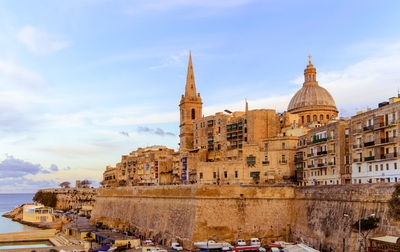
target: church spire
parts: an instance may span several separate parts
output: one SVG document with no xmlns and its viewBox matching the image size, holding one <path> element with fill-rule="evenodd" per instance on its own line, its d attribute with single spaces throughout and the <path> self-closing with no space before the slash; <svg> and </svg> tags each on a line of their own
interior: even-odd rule
<svg viewBox="0 0 400 252">
<path fill-rule="evenodd" d="M 185 90 L 185 96 L 188 97 L 196 97 L 196 89 L 194 76 L 192 63 L 191 52 L 189 54 L 189 61 L 188 68 L 186 85 Z"/>
<path fill-rule="evenodd" d="M 316 80 L 316 67 L 315 69 L 311 62 L 311 55 L 309 55 L 309 63 L 304 71 L 304 79 L 305 77 L 304 85 L 308 84 L 309 85 L 318 85 L 318 82 Z"/>
</svg>

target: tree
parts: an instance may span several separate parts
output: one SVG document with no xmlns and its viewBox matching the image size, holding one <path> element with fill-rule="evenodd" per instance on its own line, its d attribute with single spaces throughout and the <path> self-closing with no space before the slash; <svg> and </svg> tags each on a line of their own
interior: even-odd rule
<svg viewBox="0 0 400 252">
<path fill-rule="evenodd" d="M 400 220 L 400 184 L 396 184 L 395 189 L 392 194 L 391 198 L 388 203 L 389 203 L 389 210 L 391 217 L 398 221 Z"/>
<path fill-rule="evenodd" d="M 53 207 L 55 207 L 57 202 L 57 196 L 55 193 L 51 192 L 44 192 L 39 190 L 35 195 L 33 198 L 33 201 L 36 202 L 40 203 L 46 206 Z"/>
<path fill-rule="evenodd" d="M 70 182 L 66 181 L 63 182 L 58 185 L 62 188 L 70 188 Z"/>
<path fill-rule="evenodd" d="M 359 220 L 352 225 L 352 228 L 354 232 L 359 232 L 359 229 L 362 237 L 363 244 L 364 248 L 364 251 L 366 251 L 367 245 L 366 247 L 367 238 L 370 232 L 378 227 L 378 224 L 380 220 L 379 218 L 372 216 L 370 216 L 370 217 L 362 219 Z"/>
<path fill-rule="evenodd" d="M 92 182 L 86 179 L 80 182 L 80 187 L 85 188 L 89 188 Z"/>
</svg>

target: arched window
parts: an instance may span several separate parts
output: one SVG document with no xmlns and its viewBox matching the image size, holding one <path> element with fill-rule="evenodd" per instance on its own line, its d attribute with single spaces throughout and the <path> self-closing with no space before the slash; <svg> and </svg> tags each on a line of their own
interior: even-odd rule
<svg viewBox="0 0 400 252">
<path fill-rule="evenodd" d="M 324 119 L 322 113 L 320 116 L 320 121 L 324 121 L 322 120 Z"/>
<path fill-rule="evenodd" d="M 317 121 L 317 116 L 315 115 L 313 115 L 313 120 L 314 122 Z"/>
<path fill-rule="evenodd" d="M 310 123 L 310 115 L 307 115 L 307 123 Z"/>
<path fill-rule="evenodd" d="M 194 121 L 195 117 L 195 109 L 192 109 L 191 112 L 191 117 Z"/>
<path fill-rule="evenodd" d="M 328 121 L 329 119 L 329 115 L 327 113 L 326 118 Z"/>
<path fill-rule="evenodd" d="M 302 123 L 303 125 L 304 123 L 304 116 L 301 117 Z"/>
</svg>

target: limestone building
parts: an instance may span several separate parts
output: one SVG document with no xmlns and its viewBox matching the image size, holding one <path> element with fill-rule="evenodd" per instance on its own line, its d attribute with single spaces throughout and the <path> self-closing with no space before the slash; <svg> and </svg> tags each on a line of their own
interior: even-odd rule
<svg viewBox="0 0 400 252">
<path fill-rule="evenodd" d="M 326 185 L 350 183 L 351 169 L 350 171 L 349 148 L 349 122 L 345 120 L 340 120 L 336 121 L 332 121 L 324 126 L 312 129 L 306 134 L 300 137 L 299 138 L 299 151 L 296 156 L 296 167 L 298 172 L 303 172 L 301 173 L 298 181 L 300 185 Z"/>
<path fill-rule="evenodd" d="M 302 88 L 293 97 L 288 108 L 288 112 L 280 113 L 270 109 L 261 109 L 249 110 L 246 102 L 244 111 L 231 112 L 227 110 L 209 116 L 197 117 L 196 113 L 188 114 L 183 111 L 188 111 L 184 100 L 187 96 L 197 100 L 195 104 L 189 108 L 198 111 L 201 105 L 200 95 L 195 96 L 192 90 L 189 96 L 188 91 L 193 86 L 192 77 L 193 73 L 191 56 L 189 56 L 188 76 L 185 91 L 180 104 L 181 118 L 180 125 L 181 129 L 180 148 L 182 160 L 182 180 L 186 180 L 188 183 L 233 184 L 296 182 L 295 155 L 297 151 L 298 137 L 306 134 L 309 129 L 323 125 L 339 115 L 334 100 L 328 91 L 318 85 L 316 78 L 316 70 L 310 62 L 305 71 L 305 81 Z M 185 126 L 192 125 L 191 131 Z"/>
<path fill-rule="evenodd" d="M 399 139 L 398 135 L 399 129 L 400 98 L 394 97 L 389 99 L 389 102 L 383 102 L 379 104 L 378 108 L 372 110 L 362 111 L 350 119 L 352 153 L 352 183 L 369 183 L 396 182 L 400 182 L 400 173 L 398 149 L 399 149 Z"/>
<path fill-rule="evenodd" d="M 180 183 L 179 178 L 179 164 L 180 166 L 179 158 L 179 154 L 172 149 L 170 149 L 164 146 L 152 146 L 144 148 L 139 148 L 128 155 L 123 155 L 120 162 L 116 164 L 116 167 L 107 166 L 106 170 L 103 174 L 103 187 L 127 186 L 138 185 L 148 185 L 165 184 Z"/>
</svg>

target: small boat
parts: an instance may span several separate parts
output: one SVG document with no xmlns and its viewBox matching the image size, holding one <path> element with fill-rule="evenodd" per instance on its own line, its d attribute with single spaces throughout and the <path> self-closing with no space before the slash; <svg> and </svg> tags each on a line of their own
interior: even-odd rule
<svg viewBox="0 0 400 252">
<path fill-rule="evenodd" d="M 225 247 L 232 249 L 234 247 L 230 244 L 225 242 L 221 243 L 218 243 L 213 240 L 206 240 L 208 241 L 200 242 L 195 242 L 194 245 L 195 246 L 201 249 L 221 249 Z"/>
</svg>

